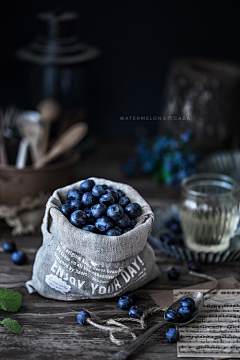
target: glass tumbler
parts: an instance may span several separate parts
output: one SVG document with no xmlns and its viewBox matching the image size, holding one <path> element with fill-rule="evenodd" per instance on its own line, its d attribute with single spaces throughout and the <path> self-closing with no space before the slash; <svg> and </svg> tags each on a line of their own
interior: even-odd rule
<svg viewBox="0 0 240 360">
<path fill-rule="evenodd" d="M 181 224 L 184 234 L 185 245 L 190 249 L 199 252 L 212 252 L 214 253 L 227 250 L 230 244 L 230 238 L 234 235 L 239 219 L 239 185 L 235 180 L 228 176 L 219 174 L 207 173 L 201 173 L 189 176 L 184 179 L 181 184 L 181 201 L 179 207 L 179 215 Z"/>
</svg>

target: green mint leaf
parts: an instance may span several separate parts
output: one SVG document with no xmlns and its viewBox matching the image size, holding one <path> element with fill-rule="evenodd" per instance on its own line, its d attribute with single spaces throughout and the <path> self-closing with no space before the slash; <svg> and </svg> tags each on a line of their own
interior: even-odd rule
<svg viewBox="0 0 240 360">
<path fill-rule="evenodd" d="M 17 323 L 19 322 L 10 318 L 5 318 L 4 320 L 0 322 L 0 324 L 4 325 L 5 327 L 13 333 L 20 335 L 22 335 L 23 331 L 23 330 L 19 323 Z"/>
<path fill-rule="evenodd" d="M 7 288 L 0 288 L 0 309 L 11 312 L 15 312 L 18 311 L 21 305 L 22 296 L 19 292 L 6 289 Z"/>
</svg>

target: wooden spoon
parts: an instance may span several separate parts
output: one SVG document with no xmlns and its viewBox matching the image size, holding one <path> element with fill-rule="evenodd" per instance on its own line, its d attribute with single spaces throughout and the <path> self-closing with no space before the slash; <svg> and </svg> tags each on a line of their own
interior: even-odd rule
<svg viewBox="0 0 240 360">
<path fill-rule="evenodd" d="M 43 131 L 41 142 L 41 146 L 39 150 L 39 157 L 41 158 L 46 152 L 48 144 L 49 139 L 49 135 L 52 122 L 56 121 L 60 115 L 61 110 L 61 106 L 59 102 L 53 98 L 45 98 L 38 103 L 37 107 L 37 111 L 41 114 L 44 128 L 44 133 Z"/>
<path fill-rule="evenodd" d="M 82 122 L 83 123 L 79 123 L 72 126 L 60 136 L 46 155 L 44 155 L 34 164 L 34 168 L 41 168 L 47 164 L 61 155 L 65 153 L 76 145 L 84 138 L 88 131 L 88 126 L 87 124 Z"/>
</svg>

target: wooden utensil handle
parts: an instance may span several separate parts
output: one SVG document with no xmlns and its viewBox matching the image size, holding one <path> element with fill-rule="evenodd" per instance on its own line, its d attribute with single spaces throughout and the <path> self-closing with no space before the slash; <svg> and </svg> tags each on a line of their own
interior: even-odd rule
<svg viewBox="0 0 240 360">
<path fill-rule="evenodd" d="M 87 133 L 88 129 L 88 125 L 85 123 L 79 123 L 72 126 L 61 135 L 58 139 L 53 145 L 49 152 L 37 161 L 34 165 L 35 168 L 40 168 L 42 167 L 54 159 L 55 159 L 64 153 L 65 153 L 79 143 L 84 137 Z"/>
<path fill-rule="evenodd" d="M 117 353 L 112 359 L 113 360 L 124 360 L 128 358 L 142 343 L 146 340 L 156 331 L 163 326 L 168 323 L 168 324 L 170 323 L 164 320 L 158 323 L 150 328 L 139 336 L 138 336 L 136 340 L 133 341 L 128 345 Z"/>
</svg>

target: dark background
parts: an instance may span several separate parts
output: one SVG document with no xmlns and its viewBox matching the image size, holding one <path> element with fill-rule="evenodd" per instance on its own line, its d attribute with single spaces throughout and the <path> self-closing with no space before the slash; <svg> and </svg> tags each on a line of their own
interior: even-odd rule
<svg viewBox="0 0 240 360">
<path fill-rule="evenodd" d="M 39 1 L 27 0 L 19 1 L 1 1 L 1 17 L 0 21 L 1 31 L 0 39 L 1 43 L 0 70 L 1 75 L 0 86 L 0 105 L 5 106 L 14 103 L 23 107 L 28 107 L 27 95 L 23 91 L 25 86 L 23 70 L 19 61 L 14 58 L 14 52 L 20 47 L 33 40 L 39 29 L 39 25 L 36 14 L 42 11 L 48 11 L 56 7 L 79 12 L 81 16 L 77 24 L 77 31 L 82 41 L 98 46 L 102 51 L 102 55 L 93 65 L 95 85 L 91 97 L 91 115 L 99 132 L 107 133 L 126 133 L 131 134 L 144 127 L 149 133 L 154 133 L 157 127 L 157 122 L 123 122 L 119 120 L 119 116 L 137 115 L 158 115 L 160 111 L 161 98 L 164 81 L 171 59 L 183 56 L 200 56 L 240 61 L 239 37 L 240 33 L 239 8 L 239 1 L 217 1 L 169 0 L 165 1 L 153 0 L 124 1 L 98 0 Z"/>
</svg>

